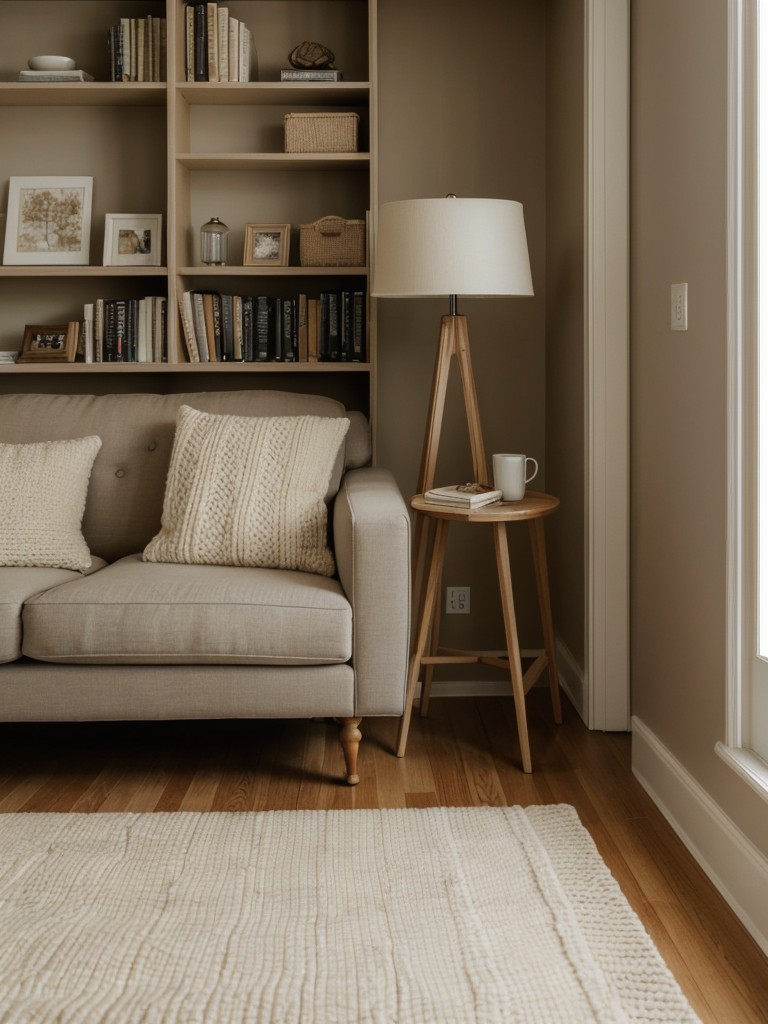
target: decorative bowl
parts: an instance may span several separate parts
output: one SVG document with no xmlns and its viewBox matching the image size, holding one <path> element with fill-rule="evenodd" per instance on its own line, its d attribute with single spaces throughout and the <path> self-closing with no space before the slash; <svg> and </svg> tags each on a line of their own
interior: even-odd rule
<svg viewBox="0 0 768 1024">
<path fill-rule="evenodd" d="M 65 56 L 49 55 L 31 57 L 28 61 L 29 69 L 37 71 L 62 71 L 75 69 L 76 63 L 74 59 Z"/>
</svg>

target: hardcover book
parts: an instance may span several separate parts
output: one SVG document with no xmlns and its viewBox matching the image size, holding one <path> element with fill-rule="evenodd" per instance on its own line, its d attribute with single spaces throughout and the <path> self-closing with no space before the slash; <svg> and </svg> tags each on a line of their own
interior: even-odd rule
<svg viewBox="0 0 768 1024">
<path fill-rule="evenodd" d="M 426 492 L 424 497 L 427 502 L 438 504 L 474 509 L 501 500 L 502 491 L 474 482 L 470 483 L 435 488 Z"/>
</svg>

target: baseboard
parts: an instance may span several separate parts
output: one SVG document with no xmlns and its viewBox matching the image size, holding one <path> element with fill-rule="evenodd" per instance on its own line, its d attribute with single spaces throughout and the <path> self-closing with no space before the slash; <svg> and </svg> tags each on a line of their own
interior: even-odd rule
<svg viewBox="0 0 768 1024">
<path fill-rule="evenodd" d="M 640 719 L 632 716 L 632 771 L 674 830 L 764 953 L 768 956 L 768 860 L 741 831 L 675 757 Z"/>
<path fill-rule="evenodd" d="M 560 684 L 582 720 L 588 725 L 589 706 L 586 679 L 584 669 L 579 665 L 568 647 L 558 635 L 556 639 L 556 652 Z"/>
</svg>

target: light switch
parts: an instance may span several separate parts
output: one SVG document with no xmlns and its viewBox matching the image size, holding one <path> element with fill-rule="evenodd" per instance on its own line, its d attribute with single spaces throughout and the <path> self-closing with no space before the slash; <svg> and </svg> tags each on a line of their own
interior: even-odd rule
<svg viewBox="0 0 768 1024">
<path fill-rule="evenodd" d="M 688 327 L 688 308 L 687 283 L 671 284 L 671 329 L 675 331 L 687 331 Z"/>
</svg>

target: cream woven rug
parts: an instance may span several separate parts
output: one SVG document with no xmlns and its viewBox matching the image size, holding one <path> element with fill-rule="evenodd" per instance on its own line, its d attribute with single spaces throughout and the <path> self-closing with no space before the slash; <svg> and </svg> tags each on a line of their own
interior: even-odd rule
<svg viewBox="0 0 768 1024">
<path fill-rule="evenodd" d="M 698 1021 L 571 807 L 561 805 L 535 807 L 246 813 L 104 814 L 0 814 L 0 1021 L 16 1024 L 279 1024 L 618 1024 Z"/>
</svg>

